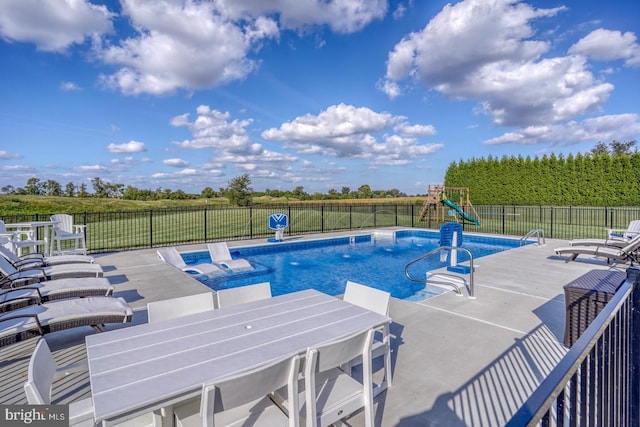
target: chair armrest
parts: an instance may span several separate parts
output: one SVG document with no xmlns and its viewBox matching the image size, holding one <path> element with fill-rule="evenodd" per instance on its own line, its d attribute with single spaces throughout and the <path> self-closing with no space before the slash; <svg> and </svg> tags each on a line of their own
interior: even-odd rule
<svg viewBox="0 0 640 427">
<path fill-rule="evenodd" d="M 26 254 L 20 256 L 20 260 L 23 261 L 28 261 L 32 262 L 37 261 L 44 261 L 45 255 L 41 253 L 35 252 L 34 253 L 30 253 Z"/>
<path fill-rule="evenodd" d="M 0 314 L 0 322 L 11 320 L 19 318 L 34 318 L 38 331 L 40 335 L 44 335 L 44 331 L 42 327 L 41 323 L 37 315 L 35 314 L 21 314 L 23 315 L 1 316 Z"/>
<path fill-rule="evenodd" d="M 11 282 L 12 284 L 16 284 L 16 282 L 20 282 L 27 281 L 31 279 L 37 279 L 38 282 L 42 281 L 47 280 L 47 276 L 44 272 L 44 268 L 31 268 L 28 270 L 18 270 L 8 275 L 5 275 L 1 280 L 0 278 L 0 283 L 4 283 Z M 21 277 L 17 277 L 26 272 L 29 272 L 32 271 L 32 274 L 24 275 Z"/>
<path fill-rule="evenodd" d="M 75 225 L 74 223 L 74 229 L 76 233 L 84 233 L 84 231 L 86 227 L 87 226 L 82 224 L 80 225 Z"/>
<path fill-rule="evenodd" d="M 38 259 L 39 258 L 34 258 L 32 259 L 22 259 L 14 263 L 13 264 L 16 269 L 20 271 L 31 270 L 29 269 L 40 268 L 44 266 L 43 261 Z"/>
<path fill-rule="evenodd" d="M 39 288 L 37 287 L 25 286 L 23 287 L 4 289 L 0 291 L 0 308 L 4 304 L 23 299 L 32 299 L 36 301 L 36 304 L 42 304 L 42 296 Z M 24 289 L 35 290 L 37 294 L 37 296 L 22 295 L 17 297 L 2 299 L 1 297 L 9 294 L 13 292 L 24 290 Z M 4 312 L 1 309 L 0 312 Z"/>
</svg>

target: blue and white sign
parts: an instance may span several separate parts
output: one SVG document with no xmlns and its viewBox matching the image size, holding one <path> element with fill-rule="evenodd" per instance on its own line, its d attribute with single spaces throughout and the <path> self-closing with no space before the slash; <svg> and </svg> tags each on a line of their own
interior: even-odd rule
<svg viewBox="0 0 640 427">
<path fill-rule="evenodd" d="M 268 228 L 272 230 L 282 230 L 288 228 L 288 215 L 281 213 L 275 213 L 270 215 L 268 221 Z"/>
</svg>

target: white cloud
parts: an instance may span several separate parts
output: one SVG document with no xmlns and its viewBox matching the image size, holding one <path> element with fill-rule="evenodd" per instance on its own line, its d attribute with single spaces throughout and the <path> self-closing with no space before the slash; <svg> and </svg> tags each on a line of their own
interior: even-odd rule
<svg viewBox="0 0 640 427">
<path fill-rule="evenodd" d="M 163 164 L 167 166 L 184 168 L 188 166 L 189 166 L 189 162 L 179 158 L 174 158 L 170 159 L 163 160 Z"/>
<path fill-rule="evenodd" d="M 66 91 L 79 91 L 83 89 L 77 85 L 77 84 L 73 82 L 65 81 L 66 82 L 61 82 L 60 87 L 61 90 Z"/>
<path fill-rule="evenodd" d="M 79 171 L 82 172 L 103 172 L 107 171 L 107 167 L 100 165 L 83 165 L 81 166 L 75 167 L 74 169 Z"/>
<path fill-rule="evenodd" d="M 56 0 L 3 0 L 0 4 L 0 36 L 6 40 L 20 42 L 34 43 L 39 50 L 46 51 L 63 52 L 74 44 L 81 44 L 88 38 L 98 38 L 107 33 L 111 32 L 113 28 L 111 21 L 114 15 L 104 6 L 93 4 L 85 0 L 64 1 Z"/>
<path fill-rule="evenodd" d="M 592 32 L 580 40 L 569 49 L 569 53 L 574 54 L 581 54 L 600 61 L 608 61 L 620 59 L 624 59 L 626 65 L 636 67 L 640 66 L 640 46 L 634 33 L 608 30 L 600 28 Z"/>
<path fill-rule="evenodd" d="M 633 138 L 640 133 L 640 114 L 620 114 L 618 115 L 608 115 L 586 119 L 581 122 L 570 121 L 565 124 L 554 124 L 542 126 L 529 126 L 513 132 L 508 132 L 498 137 L 486 140 L 484 144 L 495 145 L 513 143 L 523 145 L 530 145 L 544 143 L 560 146 L 569 145 L 585 142 L 593 142 L 619 140 L 624 140 L 628 138 Z"/>
<path fill-rule="evenodd" d="M 147 150 L 146 145 L 142 142 L 132 140 L 131 142 L 120 144 L 116 144 L 112 143 L 107 146 L 107 151 L 111 153 L 133 153 L 146 152 Z"/>
<path fill-rule="evenodd" d="M 264 139 L 284 142 L 284 146 L 305 155 L 319 155 L 343 158 L 357 158 L 371 160 L 373 165 L 390 164 L 410 164 L 416 156 L 430 154 L 440 149 L 442 145 L 432 144 L 419 144 L 417 137 L 435 135 L 435 128 L 430 125 L 409 125 L 404 116 L 393 116 L 388 113 L 377 113 L 368 108 L 342 104 L 329 107 L 316 116 L 309 114 L 297 118 L 290 122 L 284 123 L 279 127 L 266 130 L 261 134 Z M 381 143 L 375 135 L 392 128 L 400 135 L 384 135 Z"/>
<path fill-rule="evenodd" d="M 398 43 L 389 54 L 385 79 L 378 84 L 378 88 L 393 98 L 403 91 L 396 85 L 420 83 L 453 99 L 476 99 L 480 101 L 480 111 L 490 116 L 496 125 L 522 127 L 564 122 L 580 115 L 597 111 L 607 100 L 614 86 L 594 78 L 584 56 L 570 55 L 563 57 L 543 58 L 550 48 L 549 42 L 533 39 L 536 34 L 531 22 L 536 19 L 553 16 L 566 9 L 562 7 L 550 9 L 538 9 L 517 0 L 465 0 L 453 5 L 448 5 L 419 32 L 411 33 Z"/>
<path fill-rule="evenodd" d="M 278 15 L 281 27 L 300 31 L 311 26 L 328 25 L 334 32 L 347 33 L 359 31 L 374 20 L 382 19 L 388 10 L 387 0 L 326 0 L 322 1 L 314 0 L 216 0 L 217 7 L 221 14 L 235 21 L 248 18 L 254 18 L 265 15 Z"/>
<path fill-rule="evenodd" d="M 17 153 L 14 153 L 8 152 L 4 150 L 0 150 L 0 160 L 4 160 L 17 159 L 23 157 Z"/>
<path fill-rule="evenodd" d="M 258 51 L 266 40 L 279 38 L 281 28 L 304 32 L 308 27 L 327 24 L 333 31 L 344 33 L 358 31 L 375 19 L 381 19 L 387 11 L 387 0 L 332 0 L 326 1 L 306 0 L 219 0 L 208 2 L 189 0 L 122 0 L 122 15 L 129 18 L 136 33 L 131 37 L 108 46 L 99 52 L 99 57 L 106 63 L 120 68 L 112 74 L 99 76 L 104 85 L 130 95 L 144 94 L 165 95 L 180 89 L 193 90 L 210 88 L 243 79 L 257 67 L 258 63 L 248 58 L 248 53 Z"/>
</svg>

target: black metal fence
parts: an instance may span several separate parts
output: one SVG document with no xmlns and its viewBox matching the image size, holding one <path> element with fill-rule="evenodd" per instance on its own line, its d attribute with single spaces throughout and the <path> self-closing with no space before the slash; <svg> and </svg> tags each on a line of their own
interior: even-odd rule
<svg viewBox="0 0 640 427">
<path fill-rule="evenodd" d="M 539 426 L 601 426 L 636 427 L 640 424 L 640 268 L 633 267 L 626 270 L 629 277 L 559 363 L 506 425 L 508 427 Z"/>
<path fill-rule="evenodd" d="M 268 216 L 274 213 L 286 213 L 289 218 L 289 226 L 284 235 L 366 229 L 393 226 L 438 229 L 443 222 L 460 220 L 454 211 L 445 211 L 443 216 L 428 215 L 420 221 L 421 204 L 309 204 L 293 206 L 267 206 L 239 208 L 219 207 L 171 209 L 134 211 L 73 213 L 74 223 L 86 225 L 86 240 L 89 251 L 96 252 L 131 249 L 219 240 L 237 240 L 273 236 L 273 231 L 268 228 Z M 469 211 L 473 216 L 477 213 L 480 225 L 469 223 L 464 224 L 466 231 L 522 236 L 535 229 L 542 229 L 546 237 L 566 239 L 592 237 L 605 238 L 607 228 L 626 229 L 631 220 L 640 219 L 640 207 L 614 208 L 608 207 L 528 206 L 484 205 L 475 207 L 475 212 Z M 32 215 L 0 215 L 6 223 L 49 220 L 51 212 Z"/>
</svg>

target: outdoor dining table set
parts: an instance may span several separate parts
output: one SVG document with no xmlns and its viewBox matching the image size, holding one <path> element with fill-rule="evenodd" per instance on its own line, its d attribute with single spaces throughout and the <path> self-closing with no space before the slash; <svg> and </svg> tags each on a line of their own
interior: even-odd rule
<svg viewBox="0 0 640 427">
<path fill-rule="evenodd" d="M 372 337 L 374 328 L 388 327 L 391 318 L 314 290 L 306 290 L 241 304 L 114 330 L 85 337 L 90 377 L 94 422 L 106 425 L 117 424 L 152 412 L 162 425 L 172 425 L 174 421 L 173 407 L 191 399 L 197 400 L 199 408 L 204 385 L 255 370 L 271 362 L 292 356 L 304 358 L 309 348 L 320 346 L 367 331 Z M 320 357 L 318 367 L 325 360 Z M 351 415 L 345 412 L 339 418 Z M 373 422 L 367 414 L 368 424 Z M 301 366 L 308 363 L 301 359 Z"/>
</svg>

